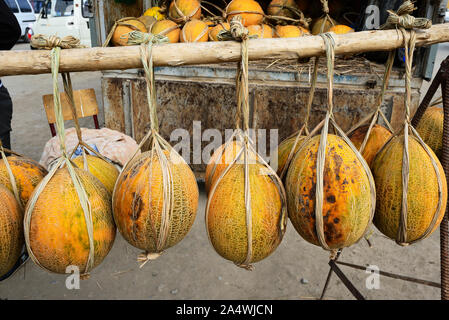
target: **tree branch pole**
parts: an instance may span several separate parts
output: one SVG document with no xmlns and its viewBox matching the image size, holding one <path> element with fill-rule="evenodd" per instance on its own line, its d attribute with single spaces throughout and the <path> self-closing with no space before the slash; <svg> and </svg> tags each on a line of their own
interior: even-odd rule
<svg viewBox="0 0 449 320">
<path fill-rule="evenodd" d="M 155 46 L 153 50 L 154 66 L 171 66 L 209 64 L 228 62 L 238 62 L 241 58 L 240 43 L 232 41 L 223 41 L 221 42 L 185 43 L 166 44 Z M 105 70 L 122 70 L 142 67 L 140 56 L 139 46 L 130 46 L 128 47 L 100 47 L 80 49 L 66 49 L 61 51 L 60 62 L 60 72 L 100 71 Z M 294 59 L 325 55 L 325 46 L 321 36 L 304 36 L 299 38 L 256 39 L 248 41 L 249 49 L 249 60 L 280 59 Z M 378 51 L 390 51 L 404 46 L 403 35 L 397 30 L 376 30 L 352 33 L 344 35 L 334 35 L 336 42 L 335 53 L 344 55 Z M 14 75 L 24 75 L 50 73 L 50 51 L 42 50 L 29 50 L 25 51 L 0 51 L 0 77 Z M 416 46 L 425 46 L 449 41 L 449 24 L 439 24 L 425 30 L 417 30 L 417 41 Z"/>
</svg>

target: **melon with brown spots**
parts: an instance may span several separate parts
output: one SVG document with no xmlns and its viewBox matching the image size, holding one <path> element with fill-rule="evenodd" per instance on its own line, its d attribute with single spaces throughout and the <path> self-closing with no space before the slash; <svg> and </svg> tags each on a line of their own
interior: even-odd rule
<svg viewBox="0 0 449 320">
<path fill-rule="evenodd" d="M 129 163 L 119 177 L 113 197 L 113 207 L 114 217 L 118 228 L 123 237 L 132 245 L 149 253 L 158 253 L 157 243 L 161 236 L 161 227 L 163 215 L 163 207 L 170 199 L 164 199 L 164 183 L 161 163 L 155 152 L 148 151 L 141 154 Z M 195 177 L 191 169 L 185 162 L 181 161 L 180 156 L 164 151 L 168 161 L 168 167 L 171 174 L 171 184 L 167 181 L 165 186 L 172 186 L 172 213 L 168 222 L 168 231 L 167 238 L 163 245 L 162 251 L 175 245 L 185 237 L 193 225 L 196 215 L 199 193 Z"/>
<path fill-rule="evenodd" d="M 40 181 L 44 178 L 47 173 L 47 170 L 34 160 L 27 158 L 15 156 L 9 156 L 7 159 L 16 182 L 18 194 L 23 208 L 25 207 L 34 189 Z M 0 158 L 0 183 L 6 187 L 13 193 L 13 188 L 11 182 L 4 160 Z"/>
<path fill-rule="evenodd" d="M 85 273 L 89 252 L 89 239 L 83 210 L 77 193 L 67 168 L 65 167 L 57 170 L 39 195 L 33 209 L 28 205 L 25 212 L 30 212 L 29 245 L 41 266 L 50 271 L 65 274 L 67 266 L 73 265 L 78 267 L 81 273 Z M 111 196 L 101 182 L 91 174 L 84 170 L 75 167 L 75 169 L 86 192 L 91 209 L 93 228 L 94 252 L 94 268 L 102 262 L 112 247 L 116 233 L 116 229 L 113 219 L 111 207 Z"/>
<path fill-rule="evenodd" d="M 0 277 L 1 277 L 11 270 L 19 258 L 24 244 L 23 227 L 23 215 L 13 194 L 8 189 L 1 185 L 0 186 L 0 262 Z"/>
<path fill-rule="evenodd" d="M 207 228 L 210 240 L 217 253 L 226 259 L 239 264 L 245 262 L 248 252 L 248 244 L 245 202 L 245 183 L 244 164 L 235 164 L 229 170 L 214 186 L 215 190 L 209 195 L 207 217 Z M 249 164 L 249 182 L 251 199 L 250 203 L 252 215 L 252 256 L 249 263 L 254 263 L 268 257 L 277 247 L 282 240 L 285 229 L 285 204 L 273 174 L 268 168 L 258 163 Z"/>
<path fill-rule="evenodd" d="M 421 137 L 424 141 L 435 153 L 439 157 L 441 157 L 442 151 L 442 144 L 443 130 L 444 116 L 443 109 L 440 107 L 434 106 L 436 107 L 429 107 L 424 114 L 416 128 Z"/>
<path fill-rule="evenodd" d="M 87 164 L 87 168 L 84 167 L 84 160 L 82 156 L 77 157 L 73 161 L 79 168 L 86 169 L 100 181 L 106 188 L 111 195 L 112 195 L 116 180 L 117 180 L 119 173 L 118 169 L 112 164 L 98 157 L 90 155 L 86 155 Z"/>
<path fill-rule="evenodd" d="M 323 214 L 324 234 L 326 243 L 330 249 L 338 249 L 350 246 L 360 240 L 369 225 L 371 214 L 374 204 L 371 199 L 371 192 L 368 174 L 350 147 L 339 137 L 329 134 L 326 147 L 323 181 Z M 315 216 L 317 172 L 317 152 L 320 142 L 320 136 L 315 136 L 301 148 L 293 159 L 289 168 L 285 183 L 287 194 L 288 209 L 290 220 L 299 234 L 307 241 L 316 245 L 320 245 L 317 237 Z"/>
<path fill-rule="evenodd" d="M 434 156 L 438 166 L 442 183 L 442 207 L 437 213 L 438 198 L 439 200 L 437 177 L 429 155 L 414 137 L 409 137 L 409 177 L 407 197 L 407 241 L 411 242 L 421 238 L 430 225 L 435 213 L 438 217 L 437 222 L 432 232 L 438 227 L 444 215 L 447 201 L 447 184 L 443 169 L 438 159 Z M 383 234 L 392 239 L 397 239 L 402 205 L 402 168 L 404 136 L 396 136 L 378 154 L 373 163 L 372 170 L 376 185 L 377 195 L 377 203 L 374 224 Z"/>
<path fill-rule="evenodd" d="M 392 134 L 389 130 L 384 127 L 380 125 L 375 124 L 372 129 L 369 137 L 362 154 L 370 168 L 375 157 L 378 152 L 390 138 Z M 355 147 L 359 150 L 365 138 L 367 132 L 369 128 L 368 124 L 357 129 L 350 134 L 349 137 Z"/>
</svg>

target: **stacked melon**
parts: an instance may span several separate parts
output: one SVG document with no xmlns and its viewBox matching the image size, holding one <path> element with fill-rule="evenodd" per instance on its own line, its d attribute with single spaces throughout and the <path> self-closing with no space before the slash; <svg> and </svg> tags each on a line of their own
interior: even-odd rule
<svg viewBox="0 0 449 320">
<path fill-rule="evenodd" d="M 229 31 L 229 22 L 235 16 L 241 16 L 243 24 L 249 31 L 249 35 L 253 38 L 289 38 L 325 32 L 333 32 L 337 34 L 344 34 L 355 31 L 348 25 L 348 20 L 343 14 L 350 8 L 345 8 L 342 0 L 331 1 L 329 15 L 323 15 L 321 3 L 311 6 L 308 1 L 298 0 L 272 0 L 268 5 L 256 0 L 232 0 L 226 6 L 209 2 L 201 4 L 199 0 L 171 0 L 167 8 L 153 7 L 148 9 L 140 18 L 125 18 L 117 21 L 111 38 L 112 44 L 117 46 L 128 45 L 129 32 L 136 30 L 143 32 L 168 36 L 170 43 L 183 42 L 221 41 L 218 35 L 221 30 Z M 267 5 L 264 9 L 261 5 Z"/>
</svg>

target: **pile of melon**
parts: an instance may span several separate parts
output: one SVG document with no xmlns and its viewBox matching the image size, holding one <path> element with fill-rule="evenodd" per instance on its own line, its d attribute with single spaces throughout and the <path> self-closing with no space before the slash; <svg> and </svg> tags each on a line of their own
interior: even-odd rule
<svg viewBox="0 0 449 320">
<path fill-rule="evenodd" d="M 203 3 L 199 0 L 172 0 L 167 8 L 153 7 L 145 11 L 141 17 L 128 19 L 117 26 L 112 37 L 112 44 L 117 46 L 128 45 L 128 35 L 131 31 L 136 30 L 147 33 L 158 34 L 167 36 L 170 43 L 183 42 L 195 42 L 220 41 L 219 33 L 223 30 L 229 30 L 229 21 L 236 15 L 242 16 L 242 21 L 252 38 L 291 38 L 326 32 L 333 32 L 337 34 L 343 34 L 354 32 L 353 28 L 349 25 L 351 21 L 343 14 L 344 0 L 331 1 L 329 16 L 323 14 L 320 2 L 315 5 L 309 5 L 309 1 L 299 0 L 273 0 L 265 5 L 262 1 L 250 0 L 231 0 L 227 6 L 218 4 Z"/>
</svg>

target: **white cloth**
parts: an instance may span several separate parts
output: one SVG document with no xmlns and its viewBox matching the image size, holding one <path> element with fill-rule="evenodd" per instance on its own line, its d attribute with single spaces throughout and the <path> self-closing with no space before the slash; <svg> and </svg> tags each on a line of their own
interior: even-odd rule
<svg viewBox="0 0 449 320">
<path fill-rule="evenodd" d="M 137 149 L 138 145 L 134 139 L 118 131 L 106 128 L 98 129 L 93 129 L 81 128 L 83 141 L 89 145 L 96 145 L 100 154 L 109 159 L 120 164 L 122 166 L 129 160 Z M 40 162 L 41 165 L 48 169 L 49 166 L 53 161 L 61 156 L 59 141 L 57 136 L 55 136 L 46 143 Z M 66 148 L 68 153 L 71 153 L 78 143 L 78 140 L 75 128 L 70 128 L 65 131 Z"/>
</svg>

